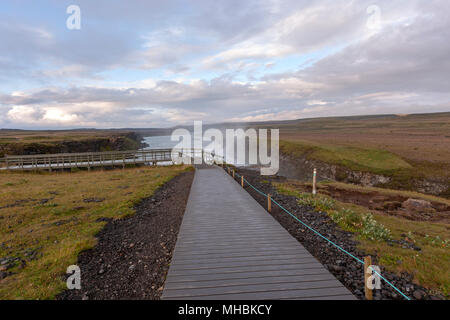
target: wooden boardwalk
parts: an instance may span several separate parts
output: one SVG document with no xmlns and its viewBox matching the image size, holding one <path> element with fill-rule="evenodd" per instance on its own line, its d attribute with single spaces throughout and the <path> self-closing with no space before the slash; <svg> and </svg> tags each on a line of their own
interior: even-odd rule
<svg viewBox="0 0 450 320">
<path fill-rule="evenodd" d="M 216 161 L 220 158 L 200 149 L 148 149 L 144 150 L 121 151 L 99 152 L 75 153 L 44 154 L 30 155 L 8 155 L 0 159 L 0 170 L 19 171 L 58 170 L 76 168 L 113 167 L 124 167 L 128 165 L 136 165 L 140 164 L 149 165 L 155 165 L 161 162 L 172 162 L 173 156 L 177 156 L 185 162 L 188 158 L 192 159 L 197 158 L 203 158 L 208 161 Z"/>
<path fill-rule="evenodd" d="M 191 191 L 162 296 L 163 299 L 294 299 L 356 299 L 353 295 L 330 273 L 237 183 L 221 169 L 216 168 L 197 169 Z"/>
</svg>

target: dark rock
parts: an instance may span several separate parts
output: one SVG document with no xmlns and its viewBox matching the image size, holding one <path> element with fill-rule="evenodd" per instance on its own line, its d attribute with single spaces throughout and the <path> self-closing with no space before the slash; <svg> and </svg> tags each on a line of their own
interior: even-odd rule
<svg viewBox="0 0 450 320">
<path fill-rule="evenodd" d="M 341 266 L 333 265 L 331 265 L 330 268 L 330 270 L 335 272 L 340 273 L 345 271 L 345 268 Z"/>
<path fill-rule="evenodd" d="M 416 290 L 413 292 L 413 296 L 416 300 L 420 300 L 423 299 L 424 295 L 425 297 L 425 292 L 419 289 L 420 290 Z"/>
<path fill-rule="evenodd" d="M 326 241 L 319 240 L 316 234 L 298 224 L 293 218 L 273 205 L 271 215 L 344 285 L 359 299 L 364 299 L 363 267 L 359 262 L 343 253 Z M 273 186 L 267 183 L 260 183 L 261 179 L 267 179 L 267 177 L 262 178 L 256 173 L 246 169 L 240 169 L 239 173 L 244 175 L 249 182 L 258 189 L 265 193 L 270 193 L 277 202 L 282 203 L 286 210 L 311 227 L 355 256 L 361 259 L 369 254 L 358 248 L 359 243 L 350 232 L 344 231 L 331 220 L 327 214 L 315 211 L 309 207 L 301 205 L 295 197 L 279 194 Z M 400 290 L 410 297 L 415 290 L 421 290 L 426 293 L 426 289 L 416 285 L 411 287 L 412 279 L 410 274 L 387 274 L 381 265 L 381 274 Z M 404 299 L 397 291 L 383 281 L 381 282 L 381 290 L 374 290 L 374 299 Z M 386 243 L 394 248 L 403 246 L 407 249 L 419 251 L 419 247 L 409 239 L 390 240 Z M 262 206 L 266 206 L 267 199 L 251 189 L 246 189 L 255 200 L 259 202 Z M 391 203 L 391 208 L 398 207 L 400 203 Z M 376 257 L 373 257 L 373 264 L 378 265 Z M 427 299 L 429 295 L 425 294 L 423 299 Z"/>
<path fill-rule="evenodd" d="M 104 198 L 87 198 L 82 200 L 86 203 L 90 203 L 92 202 L 97 203 L 102 202 L 106 199 Z"/>
<path fill-rule="evenodd" d="M 137 299 L 160 299 L 162 292 L 157 289 L 163 286 L 177 238 L 178 231 L 185 210 L 190 188 L 194 173 L 189 171 L 175 177 L 155 191 L 151 198 L 144 199 L 135 206 L 136 214 L 122 219 L 114 219 L 108 222 L 97 235 L 98 242 L 95 247 L 79 254 L 77 264 L 82 270 L 82 290 L 67 290 L 55 297 L 60 300 L 84 300 Z M 137 272 L 142 267 L 146 272 Z M 104 218 L 100 217 L 99 221 L 108 221 Z M 159 244 L 164 242 L 165 250 Z M 153 203 L 151 199 L 158 200 Z"/>
<path fill-rule="evenodd" d="M 409 199 L 405 201 L 402 203 L 402 207 L 409 210 L 420 211 L 421 211 L 432 208 L 432 204 L 428 201 L 424 200 L 416 199 L 409 198 Z"/>
</svg>

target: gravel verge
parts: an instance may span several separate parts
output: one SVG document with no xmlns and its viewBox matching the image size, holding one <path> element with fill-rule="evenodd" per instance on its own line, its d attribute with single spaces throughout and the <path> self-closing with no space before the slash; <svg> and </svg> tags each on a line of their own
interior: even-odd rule
<svg viewBox="0 0 450 320">
<path fill-rule="evenodd" d="M 98 299 L 102 300 L 119 299 L 160 299 L 165 279 L 167 274 L 183 216 L 194 174 L 192 170 L 175 177 L 158 189 L 152 197 L 144 199 L 135 209 L 135 215 L 123 219 L 109 220 L 97 236 L 98 242 L 94 248 L 83 252 L 79 255 L 77 264 L 81 270 L 81 290 L 67 290 L 58 295 L 56 299 L 65 300 L 79 300 Z"/>
<path fill-rule="evenodd" d="M 272 204 L 272 216 L 319 261 L 347 288 L 359 299 L 364 299 L 364 270 L 362 264 L 324 240 L 287 214 L 276 205 Z M 315 211 L 311 208 L 299 205 L 295 197 L 278 193 L 276 188 L 272 186 L 272 181 L 283 181 L 283 177 L 273 177 L 261 176 L 258 171 L 239 168 L 237 172 L 241 174 L 256 188 L 266 194 L 270 193 L 277 202 L 299 219 L 350 253 L 361 259 L 369 254 L 357 248 L 358 243 L 353 233 L 344 231 L 331 220 L 326 213 Z M 399 275 L 388 272 L 380 265 L 381 274 L 400 290 L 413 300 L 440 300 L 444 297 L 430 295 L 426 289 L 412 282 L 413 276 L 407 273 Z M 406 300 L 399 293 L 381 279 L 381 289 L 373 291 L 373 300 Z M 267 208 L 267 199 L 246 185 L 245 190 L 264 207 Z M 376 257 L 372 256 L 372 263 L 378 266 Z"/>
</svg>

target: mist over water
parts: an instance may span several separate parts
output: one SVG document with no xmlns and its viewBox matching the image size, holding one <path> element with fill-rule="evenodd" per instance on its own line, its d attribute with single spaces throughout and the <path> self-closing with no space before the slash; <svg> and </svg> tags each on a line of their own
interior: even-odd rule
<svg viewBox="0 0 450 320">
<path fill-rule="evenodd" d="M 177 143 L 176 141 L 171 141 L 171 136 L 150 136 L 148 137 L 144 137 L 144 143 L 148 144 L 148 147 L 143 148 L 143 150 L 162 149 L 174 148 Z"/>
<path fill-rule="evenodd" d="M 143 150 L 162 149 L 170 149 L 175 147 L 180 141 L 171 141 L 171 136 L 149 136 L 144 138 L 144 142 L 148 144 L 148 147 L 143 148 Z M 237 164 L 237 146 L 235 141 L 235 148 L 234 156 L 226 151 L 226 142 L 218 141 L 217 140 L 216 145 L 218 149 L 222 148 L 222 153 L 224 156 L 227 163 L 233 164 Z M 209 141 L 203 141 L 203 149 L 206 151 L 213 151 L 213 147 L 208 147 L 213 143 Z M 194 145 L 194 139 L 196 139 L 195 142 L 200 142 L 201 138 L 199 137 L 194 137 L 194 135 L 191 131 L 192 141 L 192 148 Z M 248 165 L 248 154 L 245 161 L 245 166 Z M 216 153 L 218 153 L 217 150 L 216 148 Z M 248 141 L 245 143 L 248 144 Z M 225 131 L 224 134 L 225 137 Z"/>
</svg>

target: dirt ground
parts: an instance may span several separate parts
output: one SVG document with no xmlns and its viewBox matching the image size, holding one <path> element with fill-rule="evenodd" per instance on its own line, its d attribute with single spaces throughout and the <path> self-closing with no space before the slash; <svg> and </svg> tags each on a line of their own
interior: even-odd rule
<svg viewBox="0 0 450 320">
<path fill-rule="evenodd" d="M 410 198 L 405 196 L 392 194 L 387 194 L 375 191 L 362 191 L 351 189 L 340 188 L 333 185 L 321 184 L 318 188 L 318 192 L 322 193 L 342 202 L 355 204 L 364 207 L 381 214 L 396 216 L 410 220 L 417 221 L 424 221 L 435 222 L 450 223 L 450 206 L 434 201 L 429 201 L 430 208 L 416 208 L 403 205 Z M 289 183 L 306 192 L 311 192 L 311 186 L 294 181 L 289 180 Z"/>
<path fill-rule="evenodd" d="M 153 196 L 142 201 L 136 208 L 136 214 L 128 218 L 110 221 L 97 236 L 98 244 L 92 249 L 84 252 L 79 256 L 77 265 L 81 268 L 81 290 L 67 290 L 56 298 L 61 300 L 116 299 L 159 299 L 162 293 L 163 286 L 176 242 L 179 229 L 185 209 L 194 173 L 190 171 L 181 174 L 173 179 L 157 190 Z"/>
</svg>

